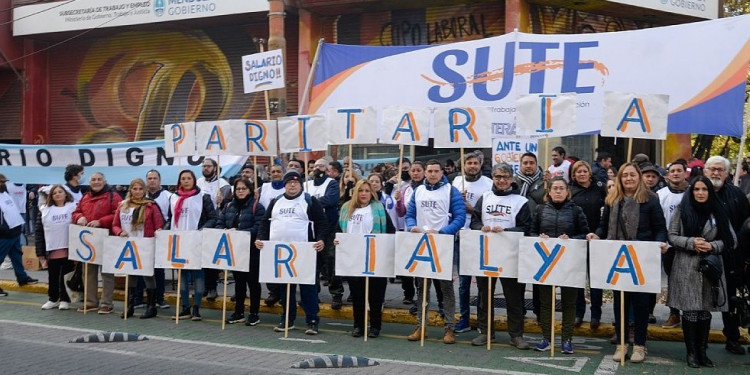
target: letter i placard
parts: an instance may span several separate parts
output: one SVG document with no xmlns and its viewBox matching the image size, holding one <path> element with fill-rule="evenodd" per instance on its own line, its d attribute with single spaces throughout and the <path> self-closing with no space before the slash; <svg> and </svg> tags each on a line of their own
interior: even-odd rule
<svg viewBox="0 0 750 375">
<path fill-rule="evenodd" d="M 293 242 L 271 241 L 263 241 L 264 245 L 260 253 L 260 264 L 259 281 L 262 282 L 286 284 L 286 283 L 311 285 L 315 284 L 315 276 L 317 253 L 313 247 L 314 242 Z"/>
<path fill-rule="evenodd" d="M 586 268 L 587 240 L 565 240 L 553 238 L 524 237 L 519 240 L 519 255 L 518 278 L 520 283 L 526 283 L 573 287 L 585 287 L 586 281 Z"/>
<path fill-rule="evenodd" d="M 109 231 L 108 229 L 88 227 L 73 224 L 69 226 L 69 232 L 68 259 L 87 263 L 101 265 L 104 246 L 104 240 L 108 237 Z"/>
<path fill-rule="evenodd" d="M 207 268 L 247 272 L 249 271 L 251 240 L 251 236 L 250 232 L 246 231 L 211 229 L 201 229 L 202 236 L 201 249 L 201 263 L 203 268 Z"/>
<path fill-rule="evenodd" d="M 340 243 L 336 247 L 335 272 L 337 276 L 366 277 L 395 277 L 394 268 L 395 234 L 359 234 L 337 233 L 336 236 Z"/>
<path fill-rule="evenodd" d="M 546 135 L 550 137 L 558 137 L 578 134 L 576 123 L 576 94 L 565 93 L 567 94 L 537 94 L 521 95 L 516 102 L 516 133 L 519 135 Z"/>
<path fill-rule="evenodd" d="M 145 276 L 153 276 L 154 270 L 154 250 L 155 238 L 131 237 L 108 236 L 104 241 L 104 248 L 102 266 L 102 272 L 106 273 Z"/>
<path fill-rule="evenodd" d="M 595 288 L 636 292 L 657 293 L 661 292 L 661 256 L 660 243 L 651 241 L 629 241 L 591 240 L 590 245 L 590 286 Z"/>
</svg>

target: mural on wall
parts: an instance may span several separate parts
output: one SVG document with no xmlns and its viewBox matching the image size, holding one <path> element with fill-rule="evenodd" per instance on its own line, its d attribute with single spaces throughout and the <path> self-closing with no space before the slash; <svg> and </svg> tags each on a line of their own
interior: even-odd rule
<svg viewBox="0 0 750 375">
<path fill-rule="evenodd" d="M 390 46 L 438 44 L 479 39 L 504 34 L 504 4 L 475 4 L 428 8 L 377 12 L 370 12 L 365 15 L 359 14 L 342 15 L 337 22 L 338 43 L 342 44 Z"/>
<path fill-rule="evenodd" d="M 606 16 L 569 9 L 537 4 L 530 4 L 530 15 L 532 32 L 538 34 L 569 34 L 592 33 L 633 30 L 654 27 L 659 25 L 652 23 L 641 22 L 619 17 Z"/>
<path fill-rule="evenodd" d="M 147 140 L 161 138 L 163 124 L 185 121 L 198 121 L 265 116 L 262 94 L 243 94 L 240 56 L 258 52 L 247 27 L 231 26 L 204 30 L 174 31 L 124 32 L 104 38 L 72 43 L 64 50 L 51 53 L 50 78 L 50 143 L 90 143 Z"/>
</svg>

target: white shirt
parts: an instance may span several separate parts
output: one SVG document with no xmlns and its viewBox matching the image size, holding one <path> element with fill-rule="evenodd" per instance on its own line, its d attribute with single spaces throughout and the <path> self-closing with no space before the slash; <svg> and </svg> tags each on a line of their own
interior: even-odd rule
<svg viewBox="0 0 750 375">
<path fill-rule="evenodd" d="M 270 227 L 269 240 L 294 241 L 308 242 L 308 227 L 310 223 L 307 213 L 308 204 L 303 193 L 291 200 L 282 195 L 276 201 L 273 207 L 270 220 Z"/>
<path fill-rule="evenodd" d="M 267 182 L 262 185 L 260 192 L 260 196 L 257 202 L 264 207 L 269 207 L 269 205 L 272 200 L 280 195 L 284 194 L 284 189 L 283 185 L 280 189 L 274 189 L 271 182 Z"/>
<path fill-rule="evenodd" d="M 165 223 L 168 219 L 170 208 L 170 199 L 173 194 L 166 190 L 161 190 L 157 193 L 160 194 L 153 199 L 161 211 L 162 214 L 165 221 Z"/>
<path fill-rule="evenodd" d="M 144 237 L 143 225 L 138 230 L 134 231 L 132 229 L 132 225 L 133 215 L 135 208 L 130 207 L 123 209 L 122 208 L 118 211 L 119 213 L 120 227 L 125 232 L 131 237 Z M 181 216 L 180 221 L 184 220 Z"/>
<path fill-rule="evenodd" d="M 679 193 L 674 193 L 667 187 L 663 187 L 657 191 L 657 195 L 659 199 L 664 215 L 666 222 L 668 228 L 673 213 L 675 209 L 680 203 L 685 192 Z"/>
<path fill-rule="evenodd" d="M 481 176 L 475 181 L 464 181 L 463 176 L 459 175 L 453 179 L 452 186 L 461 192 L 466 191 L 466 201 L 473 207 L 485 192 L 491 191 L 493 184 L 492 180 L 485 176 Z M 471 221 L 471 215 L 467 214 L 465 224 L 462 228 L 469 229 Z"/>
<path fill-rule="evenodd" d="M 196 182 L 196 186 L 200 188 L 202 193 L 210 196 L 214 206 L 214 208 L 217 208 L 219 202 L 217 198 L 218 191 L 225 186 L 227 186 L 230 184 L 224 179 L 219 177 L 218 181 L 207 182 L 205 177 L 200 177 Z"/>
<path fill-rule="evenodd" d="M 423 230 L 439 230 L 447 226 L 450 221 L 450 204 L 451 184 L 446 184 L 435 190 L 428 190 L 425 185 L 419 185 L 414 192 L 414 196 L 416 212 L 416 219 L 417 227 Z"/>
<path fill-rule="evenodd" d="M 169 227 L 173 230 L 199 230 L 198 226 L 202 214 L 203 204 L 203 194 L 197 194 L 189 197 L 183 202 L 182 211 L 177 225 L 175 224 L 176 214 L 175 207 L 180 195 L 175 194 L 170 197 L 170 207 L 172 214 L 171 226 Z"/>
<path fill-rule="evenodd" d="M 20 213 L 26 213 L 27 203 L 28 194 L 26 190 L 26 185 L 24 184 L 17 185 L 9 181 L 6 185 L 8 193 L 10 194 L 19 210 Z"/>
<path fill-rule="evenodd" d="M 45 239 L 45 246 L 47 252 L 59 249 L 64 249 L 68 248 L 68 230 L 72 220 L 72 213 L 76 207 L 75 202 L 67 202 L 64 206 L 60 207 L 56 206 L 47 206 L 45 205 L 40 208 L 41 216 Z"/>
<path fill-rule="evenodd" d="M 373 218 L 372 209 L 369 203 L 366 207 L 360 208 L 355 209 L 347 223 L 347 233 L 358 234 L 368 234 L 372 232 L 373 224 Z"/>
<path fill-rule="evenodd" d="M 324 195 L 330 183 L 338 183 L 333 178 L 327 177 L 321 185 L 315 187 L 313 179 L 305 182 L 303 190 L 315 198 L 319 198 Z"/>
<path fill-rule="evenodd" d="M 528 203 L 528 199 L 518 194 L 513 194 L 501 196 L 496 195 L 491 191 L 483 193 L 481 210 L 482 224 L 491 227 L 513 228 L 517 226 L 516 221 L 516 217 L 524 205 Z"/>
<path fill-rule="evenodd" d="M 550 178 L 562 176 L 567 183 L 571 182 L 570 181 L 569 173 L 571 164 L 566 158 L 559 166 L 551 165 L 549 166 L 548 170 L 550 174 Z"/>
</svg>

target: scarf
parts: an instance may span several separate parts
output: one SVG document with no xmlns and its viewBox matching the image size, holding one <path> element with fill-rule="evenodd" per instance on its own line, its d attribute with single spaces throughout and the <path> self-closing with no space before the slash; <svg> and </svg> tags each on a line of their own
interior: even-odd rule
<svg viewBox="0 0 750 375">
<path fill-rule="evenodd" d="M 284 183 L 283 178 L 282 180 L 272 181 L 271 180 L 271 184 L 272 188 L 278 190 L 283 188 L 284 187 Z"/>
<path fill-rule="evenodd" d="M 373 217 L 373 228 L 371 233 L 386 233 L 386 212 L 383 204 L 376 200 L 371 200 L 369 204 L 371 208 Z M 341 209 L 339 217 L 339 223 L 342 233 L 347 233 L 348 222 L 350 217 L 348 211 L 348 205 L 344 204 Z"/>
<path fill-rule="evenodd" d="M 140 226 L 141 228 L 144 224 L 146 219 L 146 205 L 150 203 L 155 203 L 152 199 L 144 197 L 140 199 L 130 198 L 123 202 L 123 207 L 134 207 L 133 214 L 133 218 L 131 224 L 132 231 L 137 231 Z"/>
<path fill-rule="evenodd" d="M 481 172 L 478 173 L 474 175 L 466 174 L 465 175 L 465 181 L 468 182 L 474 182 L 478 180 L 481 175 Z"/>
<path fill-rule="evenodd" d="M 526 197 L 528 193 L 529 188 L 538 180 L 542 177 L 542 172 L 541 168 L 537 168 L 536 172 L 532 176 L 528 176 L 522 173 L 515 175 L 522 183 L 520 187 L 520 195 Z"/>
<path fill-rule="evenodd" d="M 180 188 L 176 192 L 179 197 L 176 203 L 174 216 L 175 222 L 176 227 L 179 221 L 181 214 L 183 204 L 185 199 L 196 194 L 198 189 L 194 188 L 188 191 L 185 191 Z"/>
<path fill-rule="evenodd" d="M 608 226 L 609 230 L 607 236 L 607 240 L 632 240 L 636 238 L 639 221 L 640 211 L 640 205 L 631 197 L 624 197 L 618 203 L 611 207 Z"/>
<path fill-rule="evenodd" d="M 689 185 L 688 181 L 683 181 L 678 185 L 676 185 L 671 182 L 667 180 L 667 187 L 668 185 L 670 191 L 674 193 L 681 193 L 686 191 Z"/>
</svg>

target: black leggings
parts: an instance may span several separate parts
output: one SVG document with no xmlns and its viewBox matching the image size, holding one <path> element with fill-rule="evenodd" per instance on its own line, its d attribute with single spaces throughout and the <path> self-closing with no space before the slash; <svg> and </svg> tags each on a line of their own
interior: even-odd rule
<svg viewBox="0 0 750 375">
<path fill-rule="evenodd" d="M 58 259 L 48 259 L 48 276 L 49 280 L 48 291 L 48 295 L 49 301 L 58 302 L 58 301 L 71 302 L 70 296 L 67 293 L 64 283 L 64 275 L 73 271 L 75 267 L 73 262 L 66 258 L 62 258 Z"/>
<path fill-rule="evenodd" d="M 250 292 L 250 305 L 249 309 L 251 314 L 258 314 L 260 305 L 261 293 L 261 286 L 259 282 L 259 261 L 260 251 L 252 245 L 250 252 L 250 267 L 248 272 L 233 271 L 235 282 L 235 313 L 240 314 L 244 314 L 244 304 L 248 287 Z"/>
</svg>

